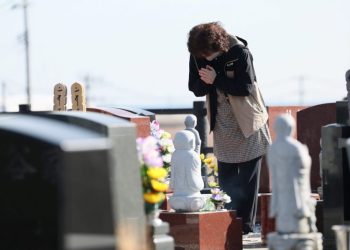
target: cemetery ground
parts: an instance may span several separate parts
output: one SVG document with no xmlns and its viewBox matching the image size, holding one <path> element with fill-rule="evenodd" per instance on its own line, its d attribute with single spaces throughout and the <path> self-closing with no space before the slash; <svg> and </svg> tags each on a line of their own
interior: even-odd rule
<svg viewBox="0 0 350 250">
<path fill-rule="evenodd" d="M 96 242 L 106 246 L 91 248 L 96 250 L 107 249 L 140 249 L 134 245 L 142 246 L 155 243 L 155 249 L 168 250 L 177 238 L 176 232 L 170 223 L 170 228 L 163 227 L 163 223 L 150 224 L 153 228 L 152 241 L 146 231 L 146 220 L 143 207 L 144 200 L 133 198 L 141 196 L 140 163 L 137 158 L 136 145 L 136 138 L 150 136 L 150 116 L 130 112 L 117 108 L 87 108 L 85 112 L 32 112 L 27 115 L 15 113 L 0 114 L 0 159 L 3 170 L 0 174 L 0 194 L 4 205 L 0 207 L 1 224 L 7 229 L 0 230 L 0 241 L 7 250 L 13 249 L 24 250 L 50 249 L 61 250 L 88 249 L 86 237 L 96 237 Z M 349 116 L 346 101 L 323 104 L 310 107 L 290 106 L 282 106 L 268 107 L 270 129 L 278 114 L 289 113 L 296 119 L 297 127 L 296 139 L 307 145 L 312 159 L 311 178 L 312 197 L 318 199 L 316 207 L 317 227 L 323 234 L 324 250 L 335 249 L 335 238 L 331 226 L 350 224 L 350 201 L 345 193 L 350 187 L 350 170 L 346 154 L 347 138 L 350 138 L 350 128 L 347 124 Z M 268 206 L 271 195 L 271 187 L 266 164 L 263 161 L 259 190 L 259 207 L 257 211 L 257 226 L 253 233 L 241 236 L 240 220 L 233 211 L 216 211 L 208 216 L 204 213 L 190 213 L 192 218 L 197 217 L 180 225 L 183 230 L 193 233 L 190 237 L 185 237 L 190 248 L 181 246 L 175 249 L 202 249 L 198 239 L 202 231 L 199 218 L 211 218 L 209 227 L 224 228 L 217 222 L 223 220 L 228 226 L 223 230 L 226 234 L 220 238 L 220 247 L 204 248 L 209 250 L 254 249 L 266 250 L 266 236 L 274 230 L 274 220 L 267 218 Z M 184 128 L 184 119 L 187 115 L 155 115 L 161 128 L 173 135 Z M 114 238 L 121 239 L 134 238 L 133 248 L 116 248 Z M 212 148 L 212 134 L 209 133 L 207 145 Z M 317 192 L 323 184 L 323 200 Z M 236 230 L 234 239 L 230 237 L 232 229 Z M 236 244 L 234 248 L 227 247 L 228 242 Z M 28 223 L 27 227 L 20 227 L 24 220 Z M 187 217 L 186 213 L 179 213 L 180 217 Z M 16 241 L 20 234 L 23 241 Z M 161 218 L 168 212 L 161 212 Z M 333 213 L 335 205 L 338 213 Z M 164 242 L 170 247 L 162 246 Z M 18 219 L 16 213 L 22 215 Z M 325 177 L 326 183 L 321 176 Z"/>
<path fill-rule="evenodd" d="M 243 249 L 260 250 L 266 250 L 268 249 L 265 243 L 264 245 L 261 240 L 261 235 L 258 231 L 258 233 L 252 233 L 243 236 Z"/>
</svg>

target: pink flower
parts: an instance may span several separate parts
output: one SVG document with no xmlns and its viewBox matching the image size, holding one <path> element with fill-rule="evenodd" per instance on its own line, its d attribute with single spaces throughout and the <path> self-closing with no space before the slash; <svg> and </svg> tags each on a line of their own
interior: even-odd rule
<svg viewBox="0 0 350 250">
<path fill-rule="evenodd" d="M 149 136 L 145 138 L 137 138 L 136 143 L 137 141 L 137 147 L 139 155 L 139 159 L 145 163 L 147 165 L 154 167 L 162 167 L 163 165 L 163 161 L 160 154 L 159 149 L 159 147 L 156 139 L 152 136 Z"/>
<path fill-rule="evenodd" d="M 159 151 L 154 150 L 150 150 L 146 152 L 144 152 L 143 157 L 144 162 L 151 167 L 162 167 L 163 165 L 163 161 L 159 153 Z"/>
<path fill-rule="evenodd" d="M 210 197 L 214 200 L 217 201 L 222 201 L 223 197 L 223 195 L 221 194 L 214 194 Z"/>
</svg>

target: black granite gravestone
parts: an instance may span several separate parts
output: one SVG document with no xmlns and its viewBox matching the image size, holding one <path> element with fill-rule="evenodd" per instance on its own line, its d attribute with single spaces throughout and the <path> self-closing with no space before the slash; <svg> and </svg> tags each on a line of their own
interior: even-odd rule
<svg viewBox="0 0 350 250">
<path fill-rule="evenodd" d="M 108 115 L 92 112 L 44 112 L 42 113 L 31 113 L 31 115 L 42 116 L 46 118 L 57 120 L 91 130 L 109 138 L 113 143 L 112 148 L 113 162 L 110 173 L 111 182 L 113 189 L 112 193 L 114 208 L 113 210 L 115 222 L 117 239 L 121 237 L 132 239 L 134 245 L 139 247 L 146 244 L 146 231 L 145 216 L 143 206 L 143 200 L 141 187 L 140 168 L 140 164 L 137 158 L 136 143 L 136 125 L 123 119 Z"/>
<path fill-rule="evenodd" d="M 350 179 L 349 162 L 347 158 L 346 145 L 346 139 L 350 137 L 350 126 L 339 124 L 331 124 L 322 127 L 322 168 L 323 176 L 322 180 L 323 184 L 323 196 L 324 200 L 323 205 L 323 221 L 324 249 L 335 249 L 335 242 L 334 233 L 331 229 L 332 225 L 340 225 L 350 223 L 350 197 L 348 193 L 350 189 Z"/>
<path fill-rule="evenodd" d="M 348 105 L 348 101 L 337 101 L 336 104 L 336 122 L 340 124 L 348 124 L 349 118 Z"/>
<path fill-rule="evenodd" d="M 109 168 L 111 163 L 110 146 L 109 140 L 94 132 L 64 123 L 42 118 L 23 115 L 0 115 L 0 249 L 13 250 L 57 250 L 89 249 L 100 250 L 115 249 L 114 228 L 112 214 L 111 188 L 109 182 Z"/>
</svg>

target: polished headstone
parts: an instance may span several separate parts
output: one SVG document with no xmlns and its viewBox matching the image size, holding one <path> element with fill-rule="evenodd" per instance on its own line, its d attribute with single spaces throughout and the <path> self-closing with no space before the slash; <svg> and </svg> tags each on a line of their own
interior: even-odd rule
<svg viewBox="0 0 350 250">
<path fill-rule="evenodd" d="M 142 137 L 142 138 L 146 137 L 150 135 L 150 118 L 151 117 L 138 115 L 134 113 L 121 109 L 110 107 L 88 107 L 87 111 L 107 114 L 116 117 L 121 118 L 136 124 L 137 137 Z"/>
<path fill-rule="evenodd" d="M 335 249 L 335 240 L 334 233 L 331 229 L 332 225 L 350 224 L 350 197 L 348 193 L 350 189 L 350 178 L 349 163 L 346 151 L 346 141 L 350 136 L 350 126 L 342 124 L 337 124 L 333 123 L 322 127 L 322 149 L 323 197 L 324 201 L 323 208 L 323 212 L 324 244 L 331 249 Z"/>
<path fill-rule="evenodd" d="M 306 145 L 307 146 L 312 160 L 311 171 L 311 188 L 312 192 L 317 192 L 319 187 L 321 186 L 320 167 L 319 155 L 321 150 L 320 144 L 321 134 L 321 130 L 322 126 L 336 122 L 336 103 L 324 103 L 326 104 L 315 105 L 297 112 L 297 140 Z"/>
<path fill-rule="evenodd" d="M 110 239 L 114 239 L 114 231 L 111 192 L 111 187 L 108 180 L 111 161 L 110 152 L 110 141 L 91 131 L 74 126 L 52 120 L 24 115 L 0 115 L 0 122 L 0 197 L 1 202 L 0 211 L 0 249 L 32 250 L 43 249 L 64 249 L 71 250 L 80 245 L 81 241 L 70 241 L 71 238 L 97 236 Z M 115 249 L 115 244 L 109 240 L 107 244 L 87 244 L 85 249 L 103 250 L 108 249 Z"/>
<path fill-rule="evenodd" d="M 268 122 L 269 131 L 272 139 L 272 141 L 275 137 L 275 133 L 273 129 L 272 130 L 274 122 L 278 115 L 286 113 L 290 114 L 295 118 L 297 123 L 297 113 L 302 110 L 306 108 L 306 106 L 268 106 L 267 109 L 269 117 Z M 259 187 L 259 193 L 267 193 L 271 192 L 271 183 L 265 156 L 263 156 L 261 165 L 261 169 Z M 297 129 L 296 132 L 294 136 L 296 137 L 298 133 Z M 258 220 L 258 216 L 257 214 L 257 218 Z"/>
</svg>

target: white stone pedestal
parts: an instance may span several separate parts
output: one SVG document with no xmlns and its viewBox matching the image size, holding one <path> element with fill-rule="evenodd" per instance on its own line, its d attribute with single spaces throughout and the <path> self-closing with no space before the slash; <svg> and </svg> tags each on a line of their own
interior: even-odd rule
<svg viewBox="0 0 350 250">
<path fill-rule="evenodd" d="M 267 238 L 269 250 L 322 250 L 322 234 L 320 233 L 293 234 L 280 234 L 276 232 L 275 232 L 268 234 Z"/>
</svg>

